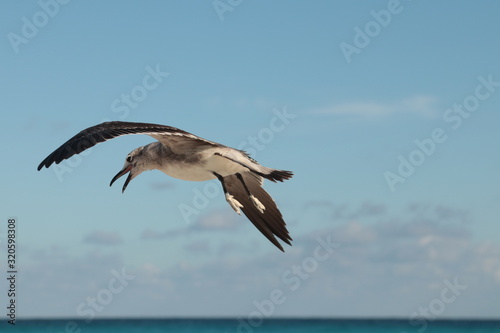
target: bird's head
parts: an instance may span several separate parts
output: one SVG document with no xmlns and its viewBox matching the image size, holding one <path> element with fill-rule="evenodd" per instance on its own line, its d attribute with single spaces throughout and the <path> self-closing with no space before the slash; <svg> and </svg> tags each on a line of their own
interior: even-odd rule
<svg viewBox="0 0 500 333">
<path fill-rule="evenodd" d="M 110 183 L 110 186 L 119 178 L 128 173 L 129 173 L 122 188 L 122 192 L 124 192 L 130 181 L 144 171 L 151 169 L 147 165 L 147 160 L 145 152 L 144 147 L 139 147 L 130 152 L 127 156 L 123 167 L 113 178 Z"/>
</svg>

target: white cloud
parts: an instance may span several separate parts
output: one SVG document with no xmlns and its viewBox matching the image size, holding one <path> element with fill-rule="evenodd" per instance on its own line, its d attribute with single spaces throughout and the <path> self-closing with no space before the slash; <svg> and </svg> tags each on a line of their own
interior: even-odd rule
<svg viewBox="0 0 500 333">
<path fill-rule="evenodd" d="M 182 235 L 197 233 L 201 233 L 209 231 L 218 231 L 229 232 L 234 231 L 242 225 L 238 220 L 241 217 L 228 208 L 227 209 L 217 210 L 209 212 L 200 216 L 197 220 L 183 228 L 180 228 L 162 231 L 147 229 L 143 231 L 141 238 L 145 240 L 160 240 L 160 239 L 176 237 Z"/>
<path fill-rule="evenodd" d="M 165 252 L 165 265 L 148 262 L 147 258 L 132 272 L 136 277 L 130 284 L 99 316 L 245 316 L 255 310 L 254 302 L 268 299 L 272 290 L 280 289 L 287 300 L 275 308 L 274 316 L 395 316 L 406 318 L 433 299 L 440 297 L 446 282 L 456 279 L 468 288 L 456 300 L 447 305 L 441 317 L 454 317 L 497 316 L 498 295 L 490 291 L 500 289 L 500 244 L 476 240 L 464 221 L 468 219 L 468 214 L 461 210 L 442 206 L 414 205 L 395 215 L 384 205 L 364 204 L 357 207 L 346 205 L 332 205 L 332 226 L 309 233 L 295 236 L 293 246 L 284 254 L 270 246 L 258 251 L 251 244 L 234 242 L 225 245 L 213 238 L 195 239 L 186 238 L 180 249 L 196 256 L 197 260 L 190 260 L 178 253 Z M 33 258 L 23 266 L 23 294 L 29 295 L 31 301 L 24 299 L 24 315 L 74 315 L 75 307 L 89 296 L 93 296 L 109 282 L 111 269 L 119 270 L 124 264 L 120 255 L 103 255 L 96 251 L 82 257 L 73 257 L 60 248 L 50 252 L 34 251 Z M 318 246 L 317 237 L 328 238 L 340 246 L 324 261 L 311 262 Z M 230 225 L 221 225 L 212 221 L 220 213 L 214 212 L 212 216 L 196 225 L 199 230 L 231 230 Z M 48 297 L 61 300 L 59 306 L 41 307 Z M 308 264 L 309 271 L 301 269 L 302 279 L 294 270 Z"/>
<path fill-rule="evenodd" d="M 169 190 L 175 187 L 175 185 L 173 182 L 169 181 L 156 181 L 150 183 L 150 187 L 154 190 L 162 191 L 165 190 Z"/>
<path fill-rule="evenodd" d="M 281 289 L 288 300 L 276 308 L 275 315 L 330 316 L 395 316 L 407 318 L 421 306 L 427 306 L 430 300 L 440 296 L 446 280 L 453 281 L 456 277 L 460 283 L 467 285 L 467 290 L 442 313 L 442 317 L 479 316 L 495 316 L 494 307 L 498 298 L 488 291 L 500 288 L 500 244 L 478 242 L 463 222 L 468 219 L 468 214 L 461 210 L 442 206 L 412 205 L 404 212 L 394 217 L 384 205 L 366 203 L 357 207 L 342 205 L 332 205 L 332 218 L 336 216 L 335 226 L 310 233 L 296 236 L 293 245 L 285 254 L 273 250 L 253 257 L 237 250 L 232 251 L 233 256 L 208 256 L 206 261 L 158 270 L 158 274 L 169 277 L 173 287 L 158 304 L 181 316 L 180 309 L 188 309 L 192 315 L 245 315 L 255 310 L 253 302 L 265 299 L 273 289 Z M 329 236 L 339 246 L 328 260 L 318 263 L 317 268 L 304 279 L 296 290 L 291 290 L 292 284 L 282 279 L 285 273 L 303 264 L 306 259 L 313 256 L 318 243 L 316 238 Z M 207 308 L 202 301 L 190 306 L 188 296 L 174 308 L 168 301 L 172 299 L 180 299 L 185 295 L 202 295 L 213 304 Z M 193 247 L 208 246 L 206 242 L 194 241 Z M 327 206 L 327 202 L 321 202 L 321 206 Z M 306 309 L 302 304 L 310 304 Z"/>
<path fill-rule="evenodd" d="M 202 216 L 197 220 L 197 222 L 191 227 L 195 229 L 212 230 L 231 230 L 241 225 L 237 221 L 238 215 L 230 209 L 225 209 L 221 210 L 218 210 Z"/>
<path fill-rule="evenodd" d="M 212 249 L 208 240 L 196 240 L 185 245 L 184 248 L 187 252 L 198 254 L 206 254 L 210 253 Z"/>
<path fill-rule="evenodd" d="M 40 250 L 36 249 L 25 252 L 22 267 L 22 274 L 19 274 L 19 303 L 24 305 L 22 310 L 23 317 L 77 317 L 77 306 L 81 303 L 86 301 L 87 297 L 96 297 L 96 292 L 107 286 L 109 281 L 113 277 L 112 270 L 119 271 L 125 266 L 121 257 L 118 253 L 105 254 L 100 251 L 92 251 L 80 256 L 71 255 L 69 249 L 55 246 L 49 249 Z M 57 299 L 57 302 L 48 301 Z M 113 308 L 112 303 L 108 308 Z"/>
<path fill-rule="evenodd" d="M 453 281 L 456 277 L 460 283 L 467 286 L 467 290 L 442 313 L 442 317 L 479 316 L 495 316 L 494 307 L 498 298 L 492 294 L 488 297 L 488 290 L 497 290 L 500 286 L 500 245 L 477 242 L 459 220 L 443 222 L 438 220 L 426 221 L 411 216 L 394 218 L 385 213 L 382 223 L 365 223 L 346 219 L 333 227 L 295 237 L 294 245 L 284 254 L 274 250 L 255 257 L 241 255 L 208 257 L 207 261 L 165 269 L 158 269 L 157 276 L 168 276 L 172 287 L 156 305 L 171 314 L 182 315 L 180 309 L 189 309 L 191 315 L 237 315 L 244 316 L 254 310 L 254 302 L 268 298 L 271 291 L 275 289 L 282 290 L 287 300 L 284 304 L 277 306 L 274 315 L 331 316 L 395 316 L 407 318 L 421 306 L 427 306 L 430 300 L 439 297 L 446 280 Z M 293 283 L 283 278 L 295 276 L 287 273 L 307 262 L 307 258 L 312 258 L 318 245 L 317 237 L 328 237 L 341 246 L 326 261 L 318 262 L 316 269 L 309 273 L 303 270 L 301 274 L 308 274 L 307 278 L 301 279 L 297 290 L 292 290 Z M 197 302 L 191 305 L 194 295 L 202 295 L 211 305 L 207 306 L 197 298 Z M 173 306 L 171 299 L 184 299 Z"/>
<path fill-rule="evenodd" d="M 123 243 L 123 241 L 119 233 L 117 232 L 111 232 L 100 230 L 96 230 L 84 236 L 83 242 L 88 244 L 107 245 L 117 245 Z"/>
<path fill-rule="evenodd" d="M 409 113 L 417 114 L 422 116 L 429 117 L 436 115 L 439 112 L 436 106 L 437 100 L 435 97 L 423 95 L 418 95 L 392 102 L 356 101 L 330 105 L 312 110 L 311 113 L 316 114 L 339 115 L 343 115 L 357 117 L 382 117 L 396 114 Z"/>
</svg>

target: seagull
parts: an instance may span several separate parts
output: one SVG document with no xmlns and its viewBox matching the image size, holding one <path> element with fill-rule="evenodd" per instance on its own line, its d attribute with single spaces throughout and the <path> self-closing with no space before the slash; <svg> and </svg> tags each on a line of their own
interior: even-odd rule
<svg viewBox="0 0 500 333">
<path fill-rule="evenodd" d="M 290 246 L 292 241 L 281 213 L 273 199 L 262 187 L 264 179 L 283 182 L 293 176 L 292 171 L 278 170 L 262 166 L 244 151 L 236 149 L 208 140 L 174 127 L 148 123 L 110 121 L 93 126 L 83 130 L 64 143 L 41 162 L 36 170 L 47 168 L 100 143 L 120 136 L 132 134 L 144 134 L 158 140 L 133 150 L 126 156 L 124 166 L 111 180 L 110 186 L 118 179 L 128 173 L 122 189 L 123 194 L 130 181 L 145 171 L 157 169 L 174 178 L 191 181 L 204 181 L 215 179 L 220 181 L 227 202 L 237 214 L 241 214 L 241 210 L 261 233 L 279 249 L 284 252 L 283 248 L 276 238 L 277 237 Z"/>
</svg>

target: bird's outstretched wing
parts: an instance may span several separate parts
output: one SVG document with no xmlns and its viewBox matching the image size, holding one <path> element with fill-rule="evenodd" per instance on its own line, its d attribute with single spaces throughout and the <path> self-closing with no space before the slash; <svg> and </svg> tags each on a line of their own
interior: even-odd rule
<svg viewBox="0 0 500 333">
<path fill-rule="evenodd" d="M 262 213 L 251 200 L 241 181 L 234 175 L 223 177 L 227 191 L 243 206 L 241 209 L 247 217 L 257 228 L 263 235 L 282 251 L 285 251 L 275 236 L 290 246 L 292 240 L 286 227 L 286 223 L 283 219 L 282 215 L 272 197 L 262 188 L 262 177 L 250 172 L 244 172 L 241 175 L 250 193 L 259 200 L 259 201 L 265 208 Z"/>
<path fill-rule="evenodd" d="M 209 147 L 226 147 L 220 144 L 206 140 L 195 135 L 177 128 L 168 126 L 148 123 L 124 122 L 116 121 L 102 123 L 83 130 L 74 136 L 45 158 L 39 165 L 37 169 L 41 170 L 44 166 L 48 168 L 53 163 L 57 164 L 64 160 L 89 148 L 99 143 L 121 136 L 131 134 L 145 134 L 151 136 L 170 148 L 175 152 L 192 152 Z"/>
</svg>

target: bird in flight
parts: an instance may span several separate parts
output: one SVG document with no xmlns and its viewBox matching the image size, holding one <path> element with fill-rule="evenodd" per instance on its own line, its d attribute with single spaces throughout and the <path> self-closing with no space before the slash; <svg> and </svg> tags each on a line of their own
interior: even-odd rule
<svg viewBox="0 0 500 333">
<path fill-rule="evenodd" d="M 112 178 L 110 186 L 119 178 L 128 173 L 122 189 L 124 191 L 131 180 L 143 172 L 148 170 L 157 169 L 174 178 L 192 181 L 204 181 L 217 178 L 220 182 L 227 202 L 239 215 L 242 211 L 261 233 L 279 249 L 284 251 L 276 237 L 291 246 L 291 239 L 281 213 L 273 199 L 262 187 L 264 178 L 274 182 L 287 180 L 293 176 L 293 172 L 265 167 L 259 164 L 245 152 L 214 142 L 202 138 L 177 128 L 163 125 L 132 122 L 113 121 L 101 123 L 83 130 L 74 136 L 45 158 L 38 166 L 38 171 L 55 163 L 56 164 L 97 144 L 121 136 L 131 134 L 147 134 L 158 141 L 134 149 L 127 155 L 123 168 Z"/>
</svg>

